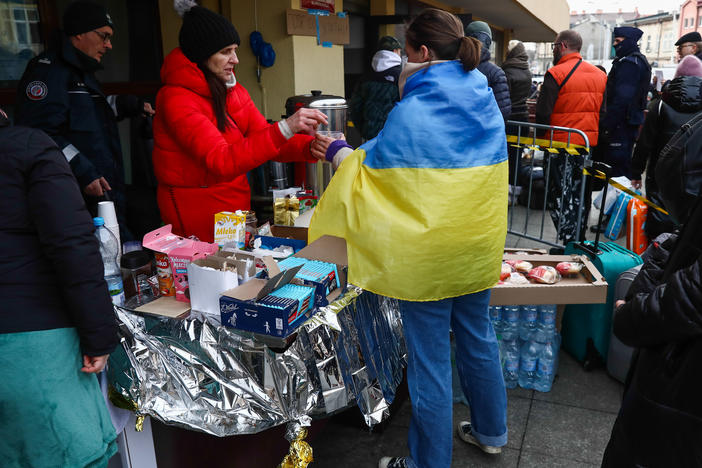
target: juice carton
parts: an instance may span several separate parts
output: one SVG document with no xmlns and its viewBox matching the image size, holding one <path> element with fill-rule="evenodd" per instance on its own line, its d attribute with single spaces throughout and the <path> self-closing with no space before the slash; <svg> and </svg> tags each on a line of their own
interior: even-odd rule
<svg viewBox="0 0 702 468">
<path fill-rule="evenodd" d="M 218 212 L 214 216 L 214 240 L 220 247 L 227 243 L 236 243 L 237 248 L 243 249 L 245 244 L 245 231 L 246 215 L 239 211 L 235 212 Z"/>
</svg>

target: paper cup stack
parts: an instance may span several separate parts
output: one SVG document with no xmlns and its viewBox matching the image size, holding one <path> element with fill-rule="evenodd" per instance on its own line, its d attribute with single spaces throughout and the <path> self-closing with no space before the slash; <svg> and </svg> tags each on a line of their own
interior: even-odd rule
<svg viewBox="0 0 702 468">
<path fill-rule="evenodd" d="M 103 201 L 98 203 L 98 216 L 104 218 L 104 226 L 114 235 L 118 242 L 119 249 L 119 253 L 117 261 L 119 266 L 121 258 L 122 247 L 119 229 L 114 204 L 112 201 Z"/>
</svg>

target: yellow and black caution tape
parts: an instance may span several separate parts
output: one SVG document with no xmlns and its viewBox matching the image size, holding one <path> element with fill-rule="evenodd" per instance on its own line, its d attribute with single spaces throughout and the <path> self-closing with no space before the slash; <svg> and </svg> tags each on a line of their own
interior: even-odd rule
<svg viewBox="0 0 702 468">
<path fill-rule="evenodd" d="M 520 147 L 534 150 L 538 150 L 554 154 L 563 153 L 567 153 L 573 155 L 583 155 L 589 153 L 589 148 L 583 145 L 570 144 L 561 141 L 523 136 L 519 137 L 516 135 L 507 135 L 507 142 L 513 147 Z"/>
<path fill-rule="evenodd" d="M 627 194 L 641 201 L 652 208 L 664 214 L 668 215 L 669 213 L 663 208 L 656 204 L 639 194 L 617 182 L 609 178 L 608 182 L 609 184 Z M 606 180 L 607 178 L 603 171 L 595 170 L 593 173 L 584 168 L 583 170 L 585 174 L 599 179 Z"/>
</svg>

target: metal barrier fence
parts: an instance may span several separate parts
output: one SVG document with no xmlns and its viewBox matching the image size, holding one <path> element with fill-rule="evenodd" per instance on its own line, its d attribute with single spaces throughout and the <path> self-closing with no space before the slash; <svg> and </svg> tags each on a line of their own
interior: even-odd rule
<svg viewBox="0 0 702 468">
<path fill-rule="evenodd" d="M 582 169 L 591 167 L 591 160 L 589 140 L 585 133 L 576 129 L 513 121 L 508 121 L 506 126 L 510 169 L 510 205 L 508 219 L 508 233 L 557 248 L 564 248 L 569 241 L 580 241 L 583 234 L 583 214 L 587 212 L 586 206 L 589 202 L 589 191 L 586 195 L 586 176 Z M 522 209 L 516 204 L 518 195 L 521 204 L 527 204 L 524 210 L 524 219 L 515 220 L 515 214 Z M 546 227 L 547 212 L 553 221 L 556 233 Z M 534 211 L 538 220 L 540 214 L 540 223 L 529 223 Z M 571 143 L 576 135 L 582 139 L 583 144 Z M 543 202 L 540 198 L 543 183 Z M 517 193 L 521 187 L 522 193 Z"/>
</svg>

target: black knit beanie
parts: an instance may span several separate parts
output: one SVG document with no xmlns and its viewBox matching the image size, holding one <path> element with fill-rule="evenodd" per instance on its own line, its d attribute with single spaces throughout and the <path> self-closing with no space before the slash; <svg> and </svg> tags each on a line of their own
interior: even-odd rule
<svg viewBox="0 0 702 468">
<path fill-rule="evenodd" d="M 240 44 L 239 34 L 231 22 L 224 17 L 203 7 L 194 6 L 183 14 L 183 22 L 179 35 L 179 45 L 184 54 L 188 59 L 197 64 L 201 63 L 220 50 L 232 44 Z"/>
<path fill-rule="evenodd" d="M 65 9 L 63 17 L 63 25 L 64 31 L 67 36 L 72 36 L 88 32 L 105 26 L 109 26 L 114 29 L 114 25 L 110 16 L 107 12 L 104 6 L 88 1 L 75 1 Z"/>
</svg>

